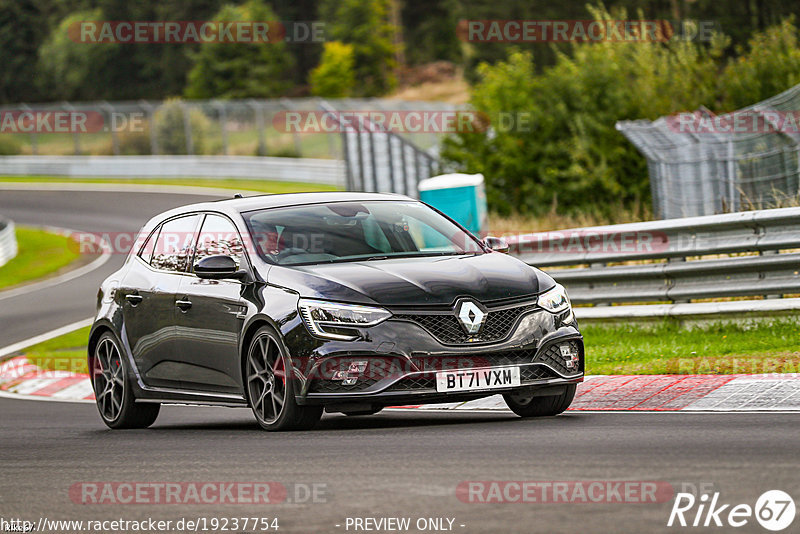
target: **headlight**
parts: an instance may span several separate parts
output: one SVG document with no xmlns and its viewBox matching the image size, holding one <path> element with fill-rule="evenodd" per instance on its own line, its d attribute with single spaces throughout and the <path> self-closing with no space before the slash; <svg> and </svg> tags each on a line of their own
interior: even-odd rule
<svg viewBox="0 0 800 534">
<path fill-rule="evenodd" d="M 391 313 L 383 308 L 370 307 L 358 305 L 342 304 L 306 299 L 300 299 L 298 306 L 301 317 L 308 328 L 314 335 L 331 339 L 350 340 L 357 336 L 335 332 L 343 328 L 361 328 L 374 326 L 391 317 Z"/>
<path fill-rule="evenodd" d="M 539 296 L 537 302 L 539 306 L 548 311 L 555 314 L 568 310 L 571 306 L 567 293 L 564 287 L 557 283 L 556 286 Z"/>
</svg>

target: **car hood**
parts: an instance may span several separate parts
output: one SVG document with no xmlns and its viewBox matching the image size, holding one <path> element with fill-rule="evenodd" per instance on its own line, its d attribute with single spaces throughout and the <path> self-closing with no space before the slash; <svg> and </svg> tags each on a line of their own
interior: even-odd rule
<svg viewBox="0 0 800 534">
<path fill-rule="evenodd" d="M 291 267 L 275 266 L 269 270 L 269 282 L 298 292 L 304 297 L 338 301 L 389 306 L 430 305 L 450 305 L 459 297 L 469 296 L 483 302 L 536 294 L 553 286 L 555 282 L 546 274 L 510 256 L 499 253 L 486 253 L 476 255 L 388 259 L 362 262 L 350 262 Z"/>
</svg>

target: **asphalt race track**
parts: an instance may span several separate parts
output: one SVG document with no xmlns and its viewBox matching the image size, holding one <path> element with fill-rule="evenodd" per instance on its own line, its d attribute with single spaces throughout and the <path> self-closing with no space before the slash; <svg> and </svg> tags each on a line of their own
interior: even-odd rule
<svg viewBox="0 0 800 534">
<path fill-rule="evenodd" d="M 260 431 L 248 409 L 165 406 L 154 427 L 143 431 L 108 431 L 92 404 L 0 399 L 0 470 L 0 517 L 32 521 L 77 519 L 174 520 L 185 518 L 278 517 L 281 532 L 366 532 L 346 527 L 348 518 L 393 517 L 454 519 L 452 531 L 466 533 L 503 533 L 728 531 L 732 528 L 667 528 L 672 500 L 652 504 L 610 503 L 467 503 L 457 498 L 456 487 L 466 481 L 652 481 L 670 483 L 675 491 L 703 487 L 719 493 L 721 503 L 753 505 L 766 490 L 781 489 L 798 499 L 798 414 L 764 413 L 572 413 L 543 420 L 523 420 L 505 414 L 393 411 L 367 417 L 328 416 L 311 432 L 270 434 Z M 150 216 L 170 207 L 209 198 L 170 194 L 0 191 L 0 212 L 21 224 L 43 224 L 93 231 L 134 231 Z M 288 502 L 255 506 L 244 504 L 79 504 L 69 489 L 83 482 L 271 482 L 277 482 L 289 489 Z M 0 347 L 92 315 L 98 282 L 123 261 L 118 255 L 94 273 L 55 287 L 0 301 Z M 752 519 L 736 532 L 767 532 Z M 317 499 L 305 499 L 310 486 L 317 485 Z M 786 532 L 797 531 L 797 521 Z"/>
</svg>

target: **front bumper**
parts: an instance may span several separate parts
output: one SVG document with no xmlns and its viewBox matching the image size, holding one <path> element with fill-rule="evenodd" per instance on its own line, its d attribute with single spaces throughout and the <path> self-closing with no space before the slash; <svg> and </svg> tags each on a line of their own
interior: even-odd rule
<svg viewBox="0 0 800 534">
<path fill-rule="evenodd" d="M 520 388 L 545 388 L 582 382 L 584 373 L 584 349 L 583 340 L 575 324 L 562 324 L 561 318 L 540 309 L 533 309 L 518 318 L 509 337 L 501 342 L 451 345 L 445 345 L 422 326 L 408 321 L 391 319 L 374 327 L 363 330 L 360 338 L 353 341 L 324 341 L 313 338 L 305 329 L 301 334 L 316 341 L 299 345 L 311 348 L 303 354 L 294 354 L 295 375 L 301 385 L 296 396 L 298 404 L 318 404 L 368 403 L 376 406 L 409 403 L 453 402 L 479 398 Z M 500 367 L 520 366 L 520 386 L 445 393 L 436 391 L 436 371 Z M 560 346 L 570 346 L 569 354 L 578 355 L 570 358 L 562 356 Z"/>
</svg>

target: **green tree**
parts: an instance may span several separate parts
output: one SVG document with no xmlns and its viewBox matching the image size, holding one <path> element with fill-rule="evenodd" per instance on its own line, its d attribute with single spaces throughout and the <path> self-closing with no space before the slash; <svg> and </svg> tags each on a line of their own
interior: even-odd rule
<svg viewBox="0 0 800 534">
<path fill-rule="evenodd" d="M 291 86 L 293 59 L 287 50 L 285 42 L 253 43 L 220 43 L 205 43 L 193 57 L 194 63 L 189 75 L 185 95 L 190 98 L 220 98 L 277 97 L 283 95 Z M 237 6 L 230 4 L 226 5 L 213 17 L 214 21 L 230 22 L 241 21 L 273 21 L 278 19 L 269 6 L 260 0 L 250 0 L 244 4 Z"/>
<path fill-rule="evenodd" d="M 100 8 L 89 11 L 81 11 L 73 13 L 62 20 L 39 49 L 38 68 L 41 75 L 40 84 L 43 93 L 54 99 L 80 100 L 85 99 L 96 99 L 109 97 L 108 89 L 110 84 L 108 67 L 112 65 L 115 52 L 120 45 L 116 43 L 88 43 L 80 42 L 79 35 L 76 30 L 81 22 L 102 21 L 104 17 Z"/>
<path fill-rule="evenodd" d="M 390 0 L 326 0 L 321 9 L 321 13 L 327 22 L 326 38 L 352 45 L 355 65 L 356 91 L 357 96 L 379 96 L 390 92 L 397 84 L 395 73 L 396 63 L 394 55 L 395 49 L 393 42 L 394 28 L 389 21 Z"/>
<path fill-rule="evenodd" d="M 440 60 L 445 60 L 458 63 L 462 60 L 461 42 L 457 35 L 456 30 L 461 12 L 458 0 L 404 0 L 403 5 L 402 16 L 406 54 L 406 61 L 410 64 L 417 64 Z"/>
<path fill-rule="evenodd" d="M 340 98 L 350 96 L 355 85 L 354 66 L 354 57 L 353 46 L 336 41 L 325 43 L 320 63 L 311 73 L 309 78 L 312 94 L 332 98 Z"/>
<path fill-rule="evenodd" d="M 33 0 L 0 0 L 0 65 L 0 103 L 10 103 L 35 100 L 36 94 L 31 92 L 36 88 L 36 72 L 35 68 L 38 47 L 46 35 L 46 28 L 43 23 L 45 18 Z"/>
</svg>

